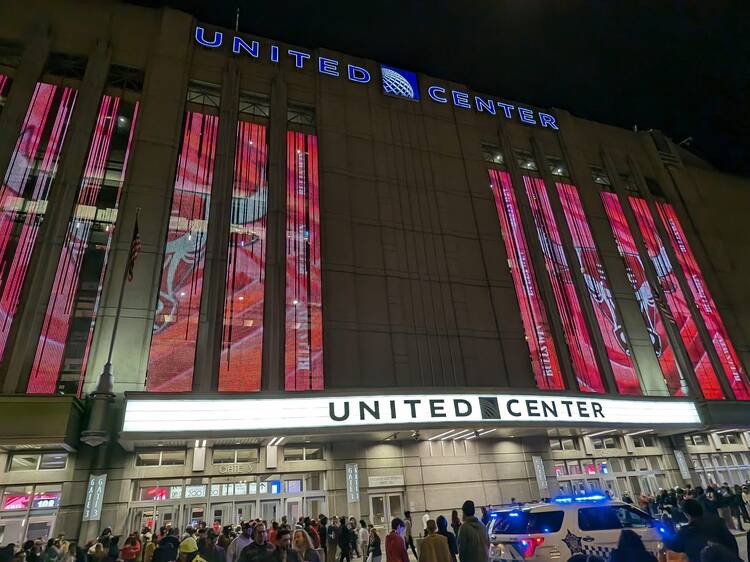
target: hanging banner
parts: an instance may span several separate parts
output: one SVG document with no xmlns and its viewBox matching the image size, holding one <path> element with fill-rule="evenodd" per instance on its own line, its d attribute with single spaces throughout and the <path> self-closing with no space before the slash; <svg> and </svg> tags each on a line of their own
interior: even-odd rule
<svg viewBox="0 0 750 562">
<path fill-rule="evenodd" d="M 106 485 L 107 473 L 103 474 L 90 476 L 85 500 L 82 521 L 100 521 L 101 515 L 103 500 Z"/>
</svg>

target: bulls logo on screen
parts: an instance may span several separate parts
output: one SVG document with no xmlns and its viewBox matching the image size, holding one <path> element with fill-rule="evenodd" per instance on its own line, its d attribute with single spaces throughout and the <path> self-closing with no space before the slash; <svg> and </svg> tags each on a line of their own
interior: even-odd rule
<svg viewBox="0 0 750 562">
<path fill-rule="evenodd" d="M 381 65 L 382 85 L 383 92 L 388 95 L 405 98 L 416 101 L 420 99 L 419 89 L 416 74 L 413 72 L 384 65 Z"/>
</svg>

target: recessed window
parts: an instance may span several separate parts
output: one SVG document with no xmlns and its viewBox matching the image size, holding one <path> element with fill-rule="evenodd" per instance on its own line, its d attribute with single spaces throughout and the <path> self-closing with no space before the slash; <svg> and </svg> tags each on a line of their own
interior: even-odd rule
<svg viewBox="0 0 750 562">
<path fill-rule="evenodd" d="M 642 435 L 640 436 L 635 436 L 632 438 L 635 448 L 651 447 L 655 447 L 655 441 L 653 435 Z"/>
<path fill-rule="evenodd" d="M 570 438 L 554 438 L 550 440 L 550 450 L 564 451 L 577 450 L 577 443 L 576 439 Z"/>
<path fill-rule="evenodd" d="M 288 446 L 284 448 L 284 460 L 287 461 L 314 460 L 322 460 L 323 456 L 322 447 L 298 447 Z"/>
<path fill-rule="evenodd" d="M 741 443 L 740 436 L 736 433 L 724 433 L 718 435 L 719 443 L 727 445 L 737 445 Z"/>
<path fill-rule="evenodd" d="M 18 453 L 11 455 L 8 471 L 41 470 L 57 470 L 66 468 L 68 453 Z"/>
<path fill-rule="evenodd" d="M 599 166 L 591 166 L 590 168 L 593 181 L 600 185 L 611 186 L 611 181 L 605 169 Z"/>
<path fill-rule="evenodd" d="M 554 176 L 569 178 L 569 172 L 568 168 L 566 164 L 562 159 L 557 157 L 548 156 L 546 157 L 548 170 Z"/>
<path fill-rule="evenodd" d="M 302 479 L 296 479 L 294 480 L 289 480 L 285 481 L 286 493 L 302 493 Z"/>
<path fill-rule="evenodd" d="M 504 157 L 499 147 L 491 144 L 483 143 L 482 146 L 483 159 L 487 162 L 497 166 L 504 166 Z"/>
<path fill-rule="evenodd" d="M 614 449 L 619 447 L 619 440 L 615 437 L 606 437 L 602 438 L 591 438 L 592 444 L 594 449 Z"/>
<path fill-rule="evenodd" d="M 257 448 L 251 448 L 247 449 L 213 449 L 213 463 L 216 464 L 238 463 L 257 462 L 259 457 L 259 453 Z"/>
<path fill-rule="evenodd" d="M 522 170 L 533 171 L 538 171 L 537 165 L 532 154 L 526 151 L 516 149 L 514 151 L 515 155 L 518 165 Z"/>
<path fill-rule="evenodd" d="M 170 466 L 185 465 L 185 450 L 167 450 L 165 451 L 141 451 L 136 454 L 136 466 L 148 467 L 155 466 Z"/>
<path fill-rule="evenodd" d="M 702 434 L 696 434 L 692 435 L 685 435 L 684 440 L 686 445 L 703 446 L 707 444 L 706 436 Z"/>
</svg>

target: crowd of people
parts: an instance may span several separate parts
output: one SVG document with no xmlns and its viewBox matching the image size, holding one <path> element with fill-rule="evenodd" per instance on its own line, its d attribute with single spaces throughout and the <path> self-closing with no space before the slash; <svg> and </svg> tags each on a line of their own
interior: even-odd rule
<svg viewBox="0 0 750 562">
<path fill-rule="evenodd" d="M 28 541 L 19 548 L 12 544 L 0 549 L 0 562 L 351 562 L 356 557 L 365 562 L 410 562 L 409 551 L 421 562 L 488 562 L 490 546 L 487 530 L 489 511 L 482 507 L 478 518 L 473 501 L 465 501 L 460 514 L 454 509 L 449 520 L 442 515 L 433 520 L 427 512 L 422 519 L 423 531 L 417 542 L 410 512 L 406 511 L 403 518 L 394 518 L 383 541 L 373 525 L 347 516 L 302 517 L 291 523 L 286 516 L 270 523 L 259 519 L 222 526 L 218 520 L 210 526 L 202 521 L 183 530 L 167 526 L 154 531 L 149 527 L 129 534 L 123 542 L 106 527 L 97 539 L 81 545 L 60 535 L 47 541 Z M 750 523 L 747 506 L 750 496 L 747 489 L 736 490 L 726 485 L 719 488 L 688 487 L 662 491 L 654 497 L 642 494 L 635 500 L 626 492 L 621 499 L 625 502 L 635 504 L 661 520 L 662 539 L 669 550 L 684 554 L 689 562 L 740 562 L 737 540 L 730 529 L 743 530 L 743 523 Z M 625 528 L 620 535 L 618 547 L 610 554 L 609 561 L 594 555 L 574 554 L 568 562 L 655 562 L 656 558 L 646 550 L 640 536 Z"/>
</svg>

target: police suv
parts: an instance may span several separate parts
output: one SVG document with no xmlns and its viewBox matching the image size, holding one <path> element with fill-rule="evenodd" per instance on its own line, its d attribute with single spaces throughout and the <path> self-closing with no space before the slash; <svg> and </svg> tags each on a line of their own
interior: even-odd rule
<svg viewBox="0 0 750 562">
<path fill-rule="evenodd" d="M 629 504 L 611 500 L 603 495 L 559 497 L 549 502 L 541 502 L 493 511 L 487 526 L 490 542 L 490 559 L 494 562 L 502 562 L 520 560 L 549 561 L 567 561 L 573 554 L 596 554 L 607 560 L 611 551 L 617 547 L 620 533 L 623 529 L 630 529 L 640 536 L 647 550 L 658 556 L 663 549 L 663 544 L 659 535 L 664 530 L 660 521 Z"/>
</svg>

